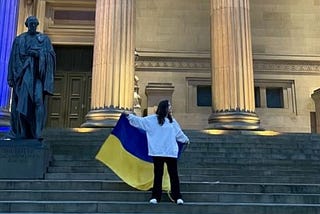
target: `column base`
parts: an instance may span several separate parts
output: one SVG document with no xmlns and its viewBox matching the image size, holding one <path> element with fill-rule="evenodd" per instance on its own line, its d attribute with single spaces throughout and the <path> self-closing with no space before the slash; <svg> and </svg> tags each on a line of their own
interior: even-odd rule
<svg viewBox="0 0 320 214">
<path fill-rule="evenodd" d="M 121 114 L 124 110 L 122 109 L 103 109 L 99 110 L 91 110 L 86 116 L 86 122 L 81 125 L 81 127 L 86 128 L 111 128 L 115 126 Z"/>
<path fill-rule="evenodd" d="M 236 130 L 261 130 L 260 125 L 260 120 L 258 116 L 254 113 L 242 112 L 219 112 L 211 114 L 208 120 L 209 124 L 209 129 L 217 129 Z"/>
</svg>

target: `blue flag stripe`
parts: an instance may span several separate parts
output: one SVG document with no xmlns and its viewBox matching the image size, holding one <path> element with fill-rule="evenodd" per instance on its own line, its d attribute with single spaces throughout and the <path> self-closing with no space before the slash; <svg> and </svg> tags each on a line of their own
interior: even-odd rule
<svg viewBox="0 0 320 214">
<path fill-rule="evenodd" d="M 152 158 L 148 155 L 148 148 L 147 139 L 145 131 L 142 130 L 138 128 L 131 126 L 128 120 L 124 114 L 122 114 L 119 119 L 116 125 L 112 131 L 111 133 L 117 137 L 120 141 L 124 149 L 136 157 L 143 160 L 148 162 L 152 162 Z"/>
<path fill-rule="evenodd" d="M 124 149 L 136 157 L 142 160 L 149 162 L 153 162 L 152 158 L 148 154 L 148 146 L 146 132 L 143 130 L 135 127 L 131 125 L 130 124 L 128 120 L 124 114 L 121 114 L 121 115 L 116 125 L 112 131 L 111 133 L 117 137 L 120 141 Z M 185 144 L 177 141 L 179 149 L 178 157 L 181 157 L 180 156 L 184 149 Z"/>
</svg>

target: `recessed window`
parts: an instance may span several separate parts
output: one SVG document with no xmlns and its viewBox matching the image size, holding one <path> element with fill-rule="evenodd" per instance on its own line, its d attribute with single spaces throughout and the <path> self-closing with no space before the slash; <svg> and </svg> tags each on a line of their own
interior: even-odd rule
<svg viewBox="0 0 320 214">
<path fill-rule="evenodd" d="M 212 105 L 211 87 L 210 85 L 202 86 L 204 85 L 198 85 L 197 88 L 197 106 L 207 106 L 207 107 Z"/>
<path fill-rule="evenodd" d="M 210 114 L 212 111 L 212 106 L 213 100 L 212 102 L 211 81 L 210 77 L 188 77 L 186 78 L 187 84 L 187 100 L 186 111 L 189 113 L 195 113 Z"/>
<path fill-rule="evenodd" d="M 255 107 L 261 107 L 261 101 L 260 92 L 260 88 L 258 87 L 254 87 L 254 91 L 255 101 Z"/>
<path fill-rule="evenodd" d="M 56 21 L 59 20 L 77 20 L 75 21 L 84 20 L 95 20 L 95 11 L 89 11 L 67 10 L 58 10 L 54 11 L 54 18 Z"/>
<path fill-rule="evenodd" d="M 294 80 L 276 80 L 260 79 L 256 79 L 255 82 L 254 94 L 255 96 L 255 108 L 265 109 L 263 108 L 273 109 L 272 112 L 280 111 L 285 112 L 283 111 L 292 112 L 296 112 L 296 108 L 295 104 L 296 102 L 295 93 Z"/>
<path fill-rule="evenodd" d="M 266 88 L 266 92 L 267 106 L 269 108 L 282 108 L 284 107 L 283 96 L 283 89 L 280 87 L 276 87 L 278 88 Z"/>
</svg>

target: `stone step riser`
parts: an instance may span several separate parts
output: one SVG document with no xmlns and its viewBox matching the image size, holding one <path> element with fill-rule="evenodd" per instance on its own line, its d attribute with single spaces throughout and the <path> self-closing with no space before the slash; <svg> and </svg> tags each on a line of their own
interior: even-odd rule
<svg viewBox="0 0 320 214">
<path fill-rule="evenodd" d="M 252 148 L 232 148 L 228 149 L 219 147 L 221 148 L 203 148 L 197 149 L 191 148 L 187 148 L 187 150 L 182 153 L 185 156 L 192 156 L 196 157 L 205 155 L 216 156 L 236 156 L 236 157 L 245 155 L 248 156 L 253 156 L 258 155 L 260 156 L 271 157 L 279 155 L 280 156 L 289 156 L 289 157 L 298 155 L 302 155 L 307 157 L 312 156 L 318 157 L 320 154 L 320 149 L 315 149 L 311 148 L 305 149 L 276 149 L 264 148 L 260 149 Z M 95 157 L 99 150 L 99 148 L 87 148 L 78 149 L 74 148 L 73 150 L 63 150 L 63 148 L 59 148 L 60 151 L 56 151 L 52 149 L 54 156 L 58 158 L 70 156 L 77 158 L 80 157 Z"/>
<path fill-rule="evenodd" d="M 213 138 L 218 139 L 229 139 L 227 140 L 234 139 L 266 139 L 264 140 L 273 139 L 289 139 L 297 141 L 306 140 L 304 139 L 312 140 L 316 140 L 320 138 L 317 134 L 303 133 L 281 133 L 273 135 L 264 136 L 263 133 L 251 132 L 250 131 L 246 133 L 241 131 L 236 131 L 230 132 L 223 134 L 210 134 L 197 130 L 184 130 L 184 133 L 190 138 L 209 139 Z M 111 133 L 112 129 L 106 128 L 98 129 L 100 128 L 95 128 L 95 130 L 85 132 L 82 129 L 81 132 L 77 132 L 77 130 L 73 129 L 45 129 L 43 132 L 43 136 L 46 138 L 50 137 L 51 138 L 55 137 L 55 138 L 59 137 L 63 138 L 68 137 L 74 137 L 85 138 L 89 136 L 92 137 L 99 137 L 103 139 Z"/>
<path fill-rule="evenodd" d="M 228 171 L 233 169 L 227 167 L 223 168 L 226 165 L 234 165 L 238 164 L 238 169 L 243 171 L 247 170 L 268 171 L 272 170 L 273 171 L 305 171 L 307 175 L 310 171 L 314 171 L 317 175 L 319 171 L 316 171 L 320 168 L 320 164 L 318 161 L 315 165 L 313 162 L 305 162 L 301 161 L 297 162 L 297 161 L 289 164 L 287 161 L 273 161 L 265 162 L 261 163 L 261 162 L 238 161 L 233 160 L 225 161 L 214 161 L 210 162 L 206 161 L 197 163 L 188 163 L 182 162 L 178 163 L 178 169 L 198 169 L 197 171 L 201 174 L 200 172 L 207 172 L 207 168 L 215 168 L 220 171 Z M 63 161 L 56 163 L 52 163 L 50 167 L 53 168 L 78 168 L 85 167 L 92 168 L 92 170 L 96 168 L 104 169 L 108 171 L 108 167 L 104 166 L 97 162 L 85 162 L 87 161 L 71 162 Z M 273 164 L 276 167 L 272 167 Z M 90 170 L 86 172 L 92 172 Z M 258 166 L 261 165 L 261 167 Z"/>
<path fill-rule="evenodd" d="M 288 135 L 282 135 L 281 137 L 277 136 L 268 136 L 268 137 L 256 135 L 236 135 L 238 136 L 232 135 L 206 135 L 202 133 L 198 132 L 198 133 L 194 135 L 190 135 L 185 132 L 186 135 L 192 140 L 198 142 L 198 141 L 205 142 L 211 141 L 216 142 L 240 142 L 253 143 L 259 141 L 267 142 L 269 143 L 280 142 L 278 141 L 297 143 L 306 142 L 311 143 L 320 141 L 320 137 L 318 134 L 314 135 L 306 134 L 302 136 L 298 136 L 294 132 L 292 136 Z M 71 139 L 75 139 L 78 141 L 83 141 L 83 142 L 91 140 L 92 143 L 104 142 L 110 134 L 100 134 L 88 133 L 84 134 L 74 133 L 73 134 L 53 135 L 47 135 L 42 137 L 46 140 L 58 144 L 64 141 L 60 141 L 63 140 L 72 142 L 76 142 Z"/>
<path fill-rule="evenodd" d="M 34 201 L 107 201 L 119 201 L 144 202 L 150 200 L 151 192 L 126 191 L 111 191 L 62 191 L 64 190 L 56 191 L 39 190 L 27 191 L 6 191 L 0 191 L 0 201 L 27 201 L 25 200 Z M 184 200 L 190 203 L 210 202 L 211 203 L 226 203 L 231 201 L 241 203 L 275 203 L 298 204 L 320 204 L 320 194 L 307 195 L 305 194 L 269 194 L 247 193 L 234 193 L 230 192 L 226 193 L 204 192 L 182 192 Z M 162 202 L 170 202 L 170 201 L 165 192 L 162 197 Z"/>
<path fill-rule="evenodd" d="M 229 164 L 225 164 L 203 167 L 189 167 L 191 166 L 184 167 L 180 167 L 182 165 L 187 165 L 188 164 L 182 161 L 178 162 L 179 169 L 177 170 L 197 172 L 201 172 L 205 171 L 206 172 L 225 171 L 236 170 L 243 171 L 247 170 L 249 171 L 253 170 L 262 171 L 290 171 L 290 172 L 294 171 L 301 172 L 299 171 L 310 172 L 319 172 L 319 167 L 317 166 L 302 166 L 296 165 L 292 166 L 284 165 L 279 165 L 277 166 L 265 164 L 249 165 L 234 164 L 234 165 Z M 99 170 L 110 171 L 110 169 L 105 165 L 99 162 L 97 164 L 96 160 L 95 162 L 90 162 L 92 163 L 87 165 L 89 166 L 84 166 L 75 164 L 75 165 L 64 166 L 60 166 L 56 164 L 52 164 L 49 168 L 65 170 L 70 170 L 67 172 L 71 172 L 73 170 Z M 64 165 L 65 162 L 59 162 L 63 165 Z"/>
<path fill-rule="evenodd" d="M 244 150 L 247 149 L 267 149 L 280 150 L 282 149 L 295 150 L 299 149 L 303 150 L 308 149 L 314 149 L 319 151 L 320 146 L 319 142 L 310 143 L 308 142 L 302 142 L 298 144 L 290 142 L 280 142 L 282 141 L 272 143 L 264 142 L 251 142 L 253 143 L 243 142 L 237 143 L 232 141 L 224 143 L 212 141 L 204 142 L 198 141 L 200 142 L 192 142 L 189 146 L 189 148 L 194 150 L 201 149 L 217 150 L 218 149 L 240 149 Z M 58 151 L 62 151 L 74 148 L 74 149 L 91 148 L 95 149 L 99 149 L 103 143 L 103 142 L 94 143 L 90 142 L 80 141 L 76 141 L 72 140 L 75 142 L 68 141 L 63 143 L 57 144 L 53 142 L 45 141 L 50 143 L 52 149 Z"/>
<path fill-rule="evenodd" d="M 171 203 L 164 203 L 156 205 L 152 205 L 145 203 L 131 203 L 125 202 L 121 203 L 111 202 L 63 202 L 65 203 L 57 202 L 41 202 L 6 202 L 0 203 L 0 212 L 55 212 L 66 213 L 70 212 L 77 213 L 94 213 L 98 212 L 109 213 L 111 212 L 116 213 L 132 213 L 133 211 L 137 213 L 187 213 L 189 214 L 208 213 L 231 214 L 229 213 L 246 214 L 264 214 L 287 213 L 299 213 L 318 214 L 320 211 L 320 207 L 316 205 L 311 206 L 305 205 L 288 205 L 276 204 L 272 205 L 268 204 L 243 204 L 237 203 L 229 204 L 211 203 L 195 204 L 191 203 L 189 204 L 185 203 L 182 207 Z"/>
<path fill-rule="evenodd" d="M 233 152 L 205 152 L 183 152 L 181 158 L 193 159 L 197 159 L 202 158 L 202 159 L 223 158 L 228 158 L 251 159 L 258 159 L 263 158 L 267 160 L 279 160 L 277 159 L 284 160 L 319 160 L 320 154 L 315 152 L 311 154 L 306 153 L 302 152 L 288 153 L 272 153 L 268 152 L 260 153 L 251 153 L 247 152 L 243 153 Z M 53 159 L 58 161 L 61 160 L 95 160 L 96 152 L 90 154 L 90 153 L 83 151 L 78 153 L 75 149 L 74 153 L 58 154 L 53 155 Z"/>
<path fill-rule="evenodd" d="M 320 176 L 308 176 L 303 175 L 283 176 L 249 176 L 245 175 L 241 176 L 232 175 L 228 176 L 208 175 L 193 175 L 187 174 L 189 175 L 179 175 L 181 181 L 208 182 L 213 182 L 217 181 L 228 182 L 239 182 L 237 181 L 246 182 L 254 182 L 261 183 L 265 182 L 282 183 L 306 183 L 304 182 L 316 183 L 320 180 Z M 120 180 L 115 174 L 107 173 L 49 173 L 45 175 L 45 179 L 54 180 L 66 180 L 70 179 L 75 180 Z"/>
<path fill-rule="evenodd" d="M 262 169 L 258 167 L 251 169 L 210 169 L 180 168 L 179 173 L 186 174 L 190 174 L 221 175 L 276 175 L 280 176 L 295 175 L 313 175 L 319 172 L 317 169 L 312 170 L 304 169 L 299 170 L 295 169 L 290 170 L 290 169 L 286 170 L 276 169 L 268 168 L 270 169 Z M 113 173 L 110 169 L 106 167 L 48 167 L 48 173 Z"/>
<path fill-rule="evenodd" d="M 254 153 L 212 153 L 208 152 L 204 153 L 186 153 L 182 154 L 182 158 L 186 160 L 186 159 L 192 162 L 193 162 L 193 160 L 213 158 L 228 159 L 260 159 L 272 161 L 273 160 L 314 160 L 312 161 L 320 160 L 320 154 L 292 153 L 291 155 L 290 153 L 286 154 Z M 55 155 L 53 156 L 54 160 L 87 160 L 94 159 L 96 154 L 96 152 L 91 154 L 86 153 L 85 155 L 81 155 L 81 153 L 77 153 L 77 155 L 67 155 L 69 154 L 61 155 Z"/>
<path fill-rule="evenodd" d="M 286 142 L 297 143 L 306 142 L 311 143 L 320 141 L 319 135 L 303 134 L 305 135 L 298 135 L 295 133 L 291 135 L 272 136 L 250 135 L 228 135 L 230 134 L 222 135 L 207 135 L 198 131 L 197 133 L 193 134 L 188 133 L 186 130 L 185 133 L 189 138 L 193 142 L 209 142 L 207 141 L 214 142 L 243 142 L 247 143 L 264 142 L 270 143 L 279 142 Z M 89 142 L 95 143 L 104 142 L 109 135 L 109 132 L 105 133 L 61 133 L 57 135 L 53 133 L 49 134 L 44 134 L 44 139 L 53 143 L 60 144 L 63 142 L 70 142 L 74 143 L 76 141 Z"/>
<path fill-rule="evenodd" d="M 290 184 L 271 184 L 265 183 L 257 184 L 235 183 L 219 183 L 211 182 L 213 183 L 195 182 L 184 182 L 182 181 L 180 185 L 182 190 L 186 192 L 236 192 L 240 193 L 244 192 L 249 193 L 272 193 L 295 194 L 320 194 L 320 185 L 316 184 L 315 185 L 305 184 L 298 185 Z M 135 189 L 129 186 L 121 181 L 90 181 L 68 180 L 32 180 L 28 181 L 24 180 L 8 181 L 2 180 L 0 183 L 0 190 L 89 190 L 94 190 L 99 191 L 103 190 L 116 191 L 135 191 Z"/>
<path fill-rule="evenodd" d="M 295 167 L 293 166 L 302 167 L 307 167 L 305 168 L 311 167 L 320 166 L 320 161 L 315 160 L 301 159 L 290 160 L 288 159 L 278 159 L 268 160 L 256 158 L 257 159 L 243 158 L 217 158 L 204 157 L 196 159 L 189 160 L 186 158 L 181 158 L 179 165 L 181 167 L 202 168 L 211 167 L 223 164 L 223 165 L 227 164 L 252 165 L 259 165 L 257 164 L 265 165 L 269 165 Z M 62 160 L 53 162 L 50 166 L 81 166 L 79 165 L 86 166 L 98 166 L 99 162 L 94 160 L 94 158 L 88 159 L 82 159 L 76 160 L 71 158 L 70 160 Z"/>
<path fill-rule="evenodd" d="M 230 166 L 235 166 L 239 168 L 247 167 L 251 167 L 255 168 L 260 166 L 262 167 L 266 166 L 271 167 L 285 167 L 289 169 L 295 168 L 318 169 L 320 168 L 320 161 L 311 161 L 307 160 L 303 161 L 264 161 L 262 162 L 258 160 L 248 161 L 250 159 L 241 159 L 246 161 L 242 161 L 242 162 L 235 160 L 226 161 L 225 159 L 220 159 L 212 161 L 213 164 L 209 165 L 204 165 L 199 161 L 194 164 L 192 161 L 198 161 L 196 160 L 189 160 L 185 159 L 180 159 L 178 163 L 180 168 L 205 168 L 220 167 L 224 167 L 228 168 Z M 68 167 L 81 166 L 92 167 L 103 166 L 100 161 L 90 158 L 91 159 L 79 160 L 56 160 L 51 162 L 51 166 L 56 167 L 54 166 L 61 167 Z M 204 158 L 208 160 L 213 158 Z"/>
</svg>

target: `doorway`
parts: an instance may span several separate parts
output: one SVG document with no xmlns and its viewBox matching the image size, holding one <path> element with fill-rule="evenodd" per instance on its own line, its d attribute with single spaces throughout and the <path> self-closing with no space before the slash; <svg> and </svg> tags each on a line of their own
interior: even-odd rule
<svg viewBox="0 0 320 214">
<path fill-rule="evenodd" d="M 47 119 L 46 127 L 57 128 L 71 128 L 80 127 L 81 124 L 85 122 L 85 117 L 90 109 L 91 98 L 92 66 L 93 47 L 89 46 L 54 46 L 57 58 L 57 66 L 54 85 L 54 95 L 48 98 Z"/>
</svg>

